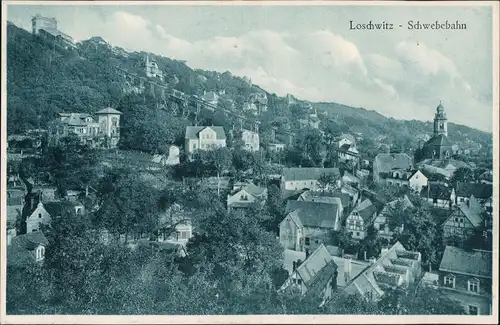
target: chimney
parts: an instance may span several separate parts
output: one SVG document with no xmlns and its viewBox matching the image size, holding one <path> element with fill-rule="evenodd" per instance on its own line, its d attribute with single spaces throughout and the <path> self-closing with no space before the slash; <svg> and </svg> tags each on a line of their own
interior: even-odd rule
<svg viewBox="0 0 500 325">
<path fill-rule="evenodd" d="M 387 247 L 385 247 L 381 249 L 381 253 L 380 256 L 382 256 L 386 254 L 389 250 Z"/>
<path fill-rule="evenodd" d="M 371 264 L 375 264 L 376 260 L 376 258 L 374 257 L 372 257 L 369 259 L 370 263 Z"/>
<path fill-rule="evenodd" d="M 352 269 L 351 260 L 350 258 L 346 258 L 344 264 L 344 278 L 345 282 L 346 282 L 350 281 L 351 277 L 351 271 Z"/>
<path fill-rule="evenodd" d="M 292 261 L 293 265 L 292 263 L 292 270 L 295 271 L 297 267 L 296 262 L 297 261 Z"/>
<path fill-rule="evenodd" d="M 368 252 L 364 251 L 364 260 L 367 260 L 367 253 Z"/>
<path fill-rule="evenodd" d="M 305 250 L 306 256 L 305 255 L 306 259 L 308 258 L 310 254 L 309 249 L 307 249 Z"/>
</svg>

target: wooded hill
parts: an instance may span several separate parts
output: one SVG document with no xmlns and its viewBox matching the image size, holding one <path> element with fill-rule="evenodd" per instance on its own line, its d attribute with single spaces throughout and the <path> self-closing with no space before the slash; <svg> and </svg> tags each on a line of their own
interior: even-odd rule
<svg viewBox="0 0 500 325">
<path fill-rule="evenodd" d="M 33 128 L 45 128 L 58 112 L 81 112 L 92 113 L 109 105 L 123 111 L 123 136 L 122 147 L 154 152 L 154 145 L 138 148 L 140 142 L 155 142 L 148 137 L 166 137 L 162 141 L 182 143 L 184 128 L 190 121 L 174 115 L 169 109 L 169 103 L 145 93 L 139 95 L 126 92 L 129 84 L 118 68 L 144 76 L 143 64 L 146 56 L 146 52 L 133 52 L 123 56 L 98 37 L 78 43 L 75 49 L 68 50 L 58 46 L 53 42 L 35 36 L 9 22 L 7 33 L 7 106 L 8 134 L 19 134 Z M 322 122 L 320 128 L 332 134 L 344 132 L 361 132 L 365 138 L 380 139 L 376 141 L 391 144 L 404 149 L 415 147 L 419 137 L 432 132 L 431 122 L 397 120 L 386 117 L 376 112 L 334 103 L 312 103 L 319 113 L 326 112 L 326 116 L 321 116 Z M 188 94 L 201 96 L 206 91 L 224 90 L 227 98 L 234 99 L 236 110 L 240 110 L 250 94 L 264 90 L 229 72 L 222 73 L 189 68 L 184 62 L 160 56 L 151 55 L 165 75 L 164 85 Z M 266 92 L 269 101 L 268 112 L 260 115 L 262 144 L 264 148 L 270 140 L 270 127 L 282 128 L 289 127 L 292 133 L 299 128 L 297 121 L 310 113 L 300 105 L 289 105 L 285 98 Z M 492 147 L 492 135 L 466 126 L 449 123 L 449 137 L 451 141 L 461 143 L 474 142 L 486 147 Z M 210 123 L 219 123 L 230 129 L 233 121 L 214 116 Z M 159 127 L 169 128 L 168 132 L 151 129 Z"/>
</svg>

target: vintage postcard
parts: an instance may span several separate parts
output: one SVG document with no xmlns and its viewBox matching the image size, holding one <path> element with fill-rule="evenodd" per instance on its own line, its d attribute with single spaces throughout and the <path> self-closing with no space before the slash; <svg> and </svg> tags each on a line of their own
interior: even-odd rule
<svg viewBox="0 0 500 325">
<path fill-rule="evenodd" d="M 1 208 L 1 324 L 156 324 L 160 323 L 305 324 L 410 324 L 415 323 L 494 324 L 498 317 L 498 218 L 499 2 L 299 1 L 184 1 L 180 2 L 98 1 L 6 1 L 2 3 Z"/>
</svg>

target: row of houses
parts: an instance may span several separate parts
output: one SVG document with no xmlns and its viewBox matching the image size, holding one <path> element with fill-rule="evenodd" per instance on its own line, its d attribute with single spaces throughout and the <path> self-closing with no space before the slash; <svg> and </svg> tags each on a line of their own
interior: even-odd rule
<svg viewBox="0 0 500 325">
<path fill-rule="evenodd" d="M 385 248 L 377 258 L 371 258 L 367 263 L 334 256 L 326 246 L 322 244 L 310 254 L 299 254 L 289 250 L 285 251 L 284 268 L 288 271 L 289 275 L 278 291 L 294 290 L 303 296 L 314 295 L 320 298 L 320 307 L 335 296 L 344 293 L 373 301 L 379 301 L 390 290 L 396 289 L 407 291 L 411 287 L 416 288 L 417 291 L 425 287 L 438 290 L 463 309 L 465 314 L 474 315 L 487 315 L 492 313 L 492 255 L 491 251 L 475 250 L 466 250 L 451 246 L 446 246 L 439 268 L 436 272 L 423 272 L 421 262 L 421 253 L 407 250 L 399 241 L 390 247 Z"/>
</svg>

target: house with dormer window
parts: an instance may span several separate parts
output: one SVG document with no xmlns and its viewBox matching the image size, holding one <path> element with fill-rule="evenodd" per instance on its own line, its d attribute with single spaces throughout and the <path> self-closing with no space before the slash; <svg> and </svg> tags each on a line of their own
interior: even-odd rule
<svg viewBox="0 0 500 325">
<path fill-rule="evenodd" d="M 267 197 L 267 188 L 260 187 L 255 185 L 251 183 L 246 185 L 242 187 L 235 187 L 231 193 L 227 196 L 227 207 L 229 211 L 236 209 L 245 209 L 256 203 L 259 204 L 263 204 Z"/>
<path fill-rule="evenodd" d="M 486 315 L 491 314 L 492 310 L 492 252 L 481 250 L 466 250 L 452 246 L 446 246 L 439 268 L 439 287 L 443 289 L 443 293 L 451 299 L 458 302 L 464 308 L 465 312 L 471 315 Z"/>
<path fill-rule="evenodd" d="M 7 247 L 7 263 L 8 267 L 26 267 L 33 263 L 38 263 L 43 261 L 45 257 L 45 248 L 49 243 L 47 239 L 41 231 L 35 231 L 12 238 Z"/>
</svg>

